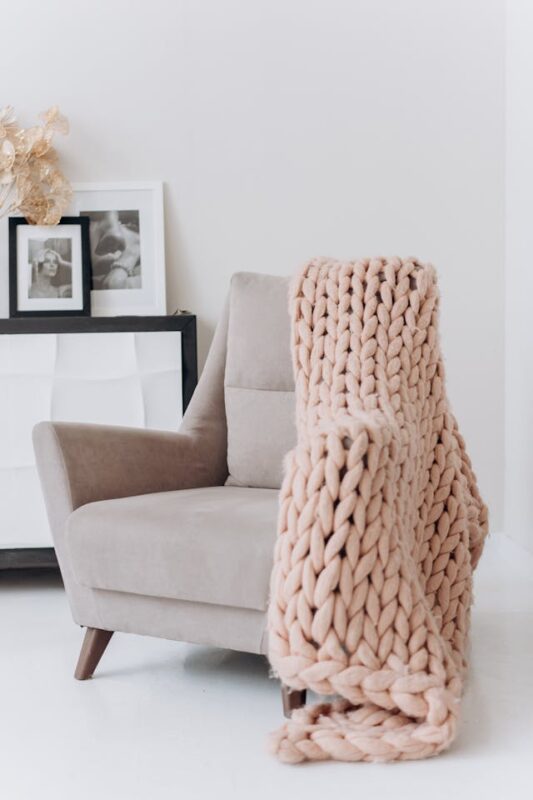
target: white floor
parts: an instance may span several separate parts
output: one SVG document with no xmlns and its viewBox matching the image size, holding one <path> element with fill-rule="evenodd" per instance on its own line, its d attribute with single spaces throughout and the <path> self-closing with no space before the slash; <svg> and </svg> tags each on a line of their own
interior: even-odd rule
<svg viewBox="0 0 533 800">
<path fill-rule="evenodd" d="M 292 767 L 281 765 L 265 751 L 265 735 L 282 721 L 278 684 L 268 678 L 267 662 L 258 657 L 127 635 L 115 635 L 94 679 L 82 684 L 72 679 L 72 671 L 83 632 L 71 622 L 64 593 L 57 578 L 0 575 L 0 797 L 4 800 L 137 800 L 220 798 L 292 798 L 393 798 L 516 800 L 533 798 L 533 558 L 502 536 L 490 540 L 477 575 L 472 637 L 472 665 L 461 734 L 451 751 L 433 760 L 389 765 L 316 764 Z"/>
</svg>

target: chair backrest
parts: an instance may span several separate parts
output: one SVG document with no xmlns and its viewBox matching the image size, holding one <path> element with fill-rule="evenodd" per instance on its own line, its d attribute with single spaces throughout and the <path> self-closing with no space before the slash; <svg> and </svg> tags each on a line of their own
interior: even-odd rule
<svg viewBox="0 0 533 800">
<path fill-rule="evenodd" d="M 288 306 L 289 278 L 241 272 L 232 277 L 227 304 L 217 328 L 204 370 L 183 421 L 181 431 L 196 438 L 205 469 L 206 481 L 262 488 L 279 488 L 282 480 L 283 458 L 296 442 L 294 384 L 290 347 L 290 320 Z"/>
<path fill-rule="evenodd" d="M 233 276 L 230 289 L 226 363 L 224 387 L 227 428 L 227 459 L 229 475 L 227 484 L 279 489 L 282 479 L 283 457 L 296 442 L 294 383 L 290 346 L 290 322 L 288 306 L 289 279 L 251 273 L 238 273 Z"/>
</svg>

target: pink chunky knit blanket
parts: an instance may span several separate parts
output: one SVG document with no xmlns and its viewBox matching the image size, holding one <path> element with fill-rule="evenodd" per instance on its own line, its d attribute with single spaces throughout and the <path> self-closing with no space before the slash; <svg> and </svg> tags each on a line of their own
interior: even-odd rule
<svg viewBox="0 0 533 800">
<path fill-rule="evenodd" d="M 272 748 L 284 762 L 311 760 L 382 761 L 425 758 L 448 747 L 456 732 L 465 666 L 473 575 L 487 531 L 487 511 L 481 499 L 461 435 L 447 400 L 437 329 L 438 294 L 434 269 L 413 259 L 392 258 L 348 262 L 313 260 L 300 274 L 292 288 L 292 350 L 295 375 L 298 443 L 286 460 L 269 609 L 269 657 L 275 674 L 289 687 L 339 696 L 331 702 L 299 709 L 272 739 Z"/>
</svg>

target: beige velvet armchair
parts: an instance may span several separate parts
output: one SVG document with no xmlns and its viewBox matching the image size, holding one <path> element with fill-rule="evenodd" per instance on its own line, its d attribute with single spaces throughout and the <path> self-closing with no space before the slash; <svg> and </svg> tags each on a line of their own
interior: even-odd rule
<svg viewBox="0 0 533 800">
<path fill-rule="evenodd" d="M 113 632 L 135 633 L 229 648 L 254 653 L 266 653 L 266 616 L 283 456 L 295 444 L 294 385 L 289 346 L 288 279 L 239 272 L 233 277 L 226 309 L 216 331 L 205 368 L 178 433 L 67 423 L 40 422 L 34 430 L 34 445 L 54 543 L 74 621 L 87 629 L 75 675 L 81 681 L 92 675 Z M 285 713 L 304 701 L 303 693 L 283 691 Z"/>
</svg>

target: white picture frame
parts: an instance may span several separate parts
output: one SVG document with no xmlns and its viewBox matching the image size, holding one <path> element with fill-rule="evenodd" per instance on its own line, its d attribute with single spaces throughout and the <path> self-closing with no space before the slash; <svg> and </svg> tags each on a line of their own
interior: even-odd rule
<svg viewBox="0 0 533 800">
<path fill-rule="evenodd" d="M 91 218 L 90 232 L 92 271 L 91 316 L 161 316 L 167 314 L 165 267 L 163 185 L 160 181 L 147 182 L 77 182 L 72 184 L 73 192 L 72 213 Z M 119 225 L 132 242 L 133 258 L 126 253 L 113 263 L 113 244 L 107 245 L 113 238 L 105 234 L 105 227 Z M 138 252 L 137 265 L 133 265 L 136 248 Z M 100 242 L 95 242 L 95 236 L 100 236 Z M 96 253 L 101 244 L 102 253 Z"/>
</svg>

